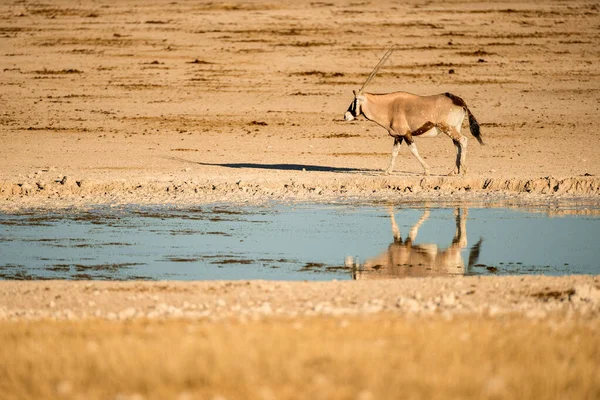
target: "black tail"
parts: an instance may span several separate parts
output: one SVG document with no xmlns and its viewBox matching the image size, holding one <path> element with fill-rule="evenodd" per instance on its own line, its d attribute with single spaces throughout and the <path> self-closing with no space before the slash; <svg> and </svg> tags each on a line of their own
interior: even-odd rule
<svg viewBox="0 0 600 400">
<path fill-rule="evenodd" d="M 485 145 L 481 137 L 480 127 L 475 117 L 471 112 L 467 106 L 466 102 L 461 98 L 457 96 L 447 92 L 443 95 L 452 100 L 453 104 L 464 108 L 468 114 L 469 120 L 469 124 L 470 130 L 472 134 L 477 140 L 481 145 Z"/>
</svg>

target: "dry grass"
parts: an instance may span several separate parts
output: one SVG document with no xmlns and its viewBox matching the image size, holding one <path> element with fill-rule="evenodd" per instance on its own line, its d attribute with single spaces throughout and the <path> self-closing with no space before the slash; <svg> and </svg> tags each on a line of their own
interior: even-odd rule
<svg viewBox="0 0 600 400">
<path fill-rule="evenodd" d="M 0 392 L 7 398 L 122 398 L 293 399 L 478 398 L 521 398 L 525 399 L 576 398 L 600 398 L 600 341 L 596 333 L 600 327 L 598 320 L 557 320 L 535 321 L 514 317 L 501 320 L 466 317 L 451 321 L 375 316 L 371 317 L 339 319 L 319 317 L 288 320 L 273 319 L 253 322 L 197 322 L 184 320 L 111 322 L 98 320 L 67 322 L 1 322 L 0 327 Z"/>
</svg>

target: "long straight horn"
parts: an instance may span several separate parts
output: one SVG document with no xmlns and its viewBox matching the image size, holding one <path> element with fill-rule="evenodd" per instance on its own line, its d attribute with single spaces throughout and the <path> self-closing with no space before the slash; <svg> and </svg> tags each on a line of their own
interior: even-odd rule
<svg viewBox="0 0 600 400">
<path fill-rule="evenodd" d="M 369 76 L 360 89 L 358 93 L 362 93 L 367 84 L 372 80 L 378 71 L 387 60 L 395 49 L 395 46 L 392 46 L 385 54 L 378 63 L 370 74 Z"/>
</svg>

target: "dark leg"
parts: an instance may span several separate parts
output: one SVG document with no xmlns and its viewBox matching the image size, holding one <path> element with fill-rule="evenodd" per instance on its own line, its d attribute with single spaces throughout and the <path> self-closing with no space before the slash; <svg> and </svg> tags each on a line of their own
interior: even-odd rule
<svg viewBox="0 0 600 400">
<path fill-rule="evenodd" d="M 456 156 L 455 168 L 448 175 L 454 175 L 459 174 L 466 175 L 466 158 L 467 142 L 467 138 L 458 132 L 456 128 L 449 126 L 445 124 L 437 124 L 436 127 L 438 128 L 448 136 L 452 139 L 455 146 L 457 155 Z"/>
</svg>

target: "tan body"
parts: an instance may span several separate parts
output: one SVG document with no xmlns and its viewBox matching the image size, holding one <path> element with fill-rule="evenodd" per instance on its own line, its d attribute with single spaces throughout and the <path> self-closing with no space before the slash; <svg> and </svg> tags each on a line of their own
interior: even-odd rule
<svg viewBox="0 0 600 400">
<path fill-rule="evenodd" d="M 438 128 L 434 127 L 424 132 L 417 131 L 429 122 L 436 124 L 444 124 L 460 127 L 466 114 L 464 109 L 453 104 L 449 98 L 442 95 L 420 96 L 404 92 L 395 92 L 387 94 L 380 94 L 364 93 L 366 100 L 362 104 L 362 113 L 368 119 L 379 124 L 394 137 L 404 137 L 408 142 L 414 136 L 434 137 L 442 131 Z"/>
<path fill-rule="evenodd" d="M 376 257 L 368 260 L 361 266 L 355 269 L 353 279 L 369 279 L 456 275 L 462 275 L 467 271 L 462 255 L 462 251 L 467 245 L 466 220 L 468 211 L 457 208 L 455 212 L 456 222 L 456 230 L 451 244 L 446 248 L 440 248 L 435 244 L 414 244 L 420 226 L 428 219 L 430 214 L 429 210 L 425 210 L 418 222 L 412 227 L 407 238 L 403 241 L 392 210 L 390 212 L 394 242 L 389 245 L 387 251 Z M 469 260 L 469 264 L 474 263 L 477 258 L 481 242 L 475 245 Z"/>
<path fill-rule="evenodd" d="M 385 94 L 361 93 L 355 93 L 355 98 L 345 115 L 345 120 L 350 121 L 361 115 L 383 127 L 394 139 L 390 164 L 386 171 L 388 174 L 392 172 L 402 141 L 406 142 L 412 153 L 423 166 L 425 175 L 429 175 L 429 167 L 419 154 L 414 141 L 414 137 L 434 137 L 441 133 L 445 134 L 450 137 L 455 145 L 457 153 L 455 167 L 450 174 L 466 174 L 466 162 L 467 138 L 461 134 L 461 128 L 465 117 L 468 115 L 472 134 L 482 143 L 477 122 L 462 99 L 449 93 L 429 96 L 421 96 L 404 92 L 397 92 Z"/>
</svg>

